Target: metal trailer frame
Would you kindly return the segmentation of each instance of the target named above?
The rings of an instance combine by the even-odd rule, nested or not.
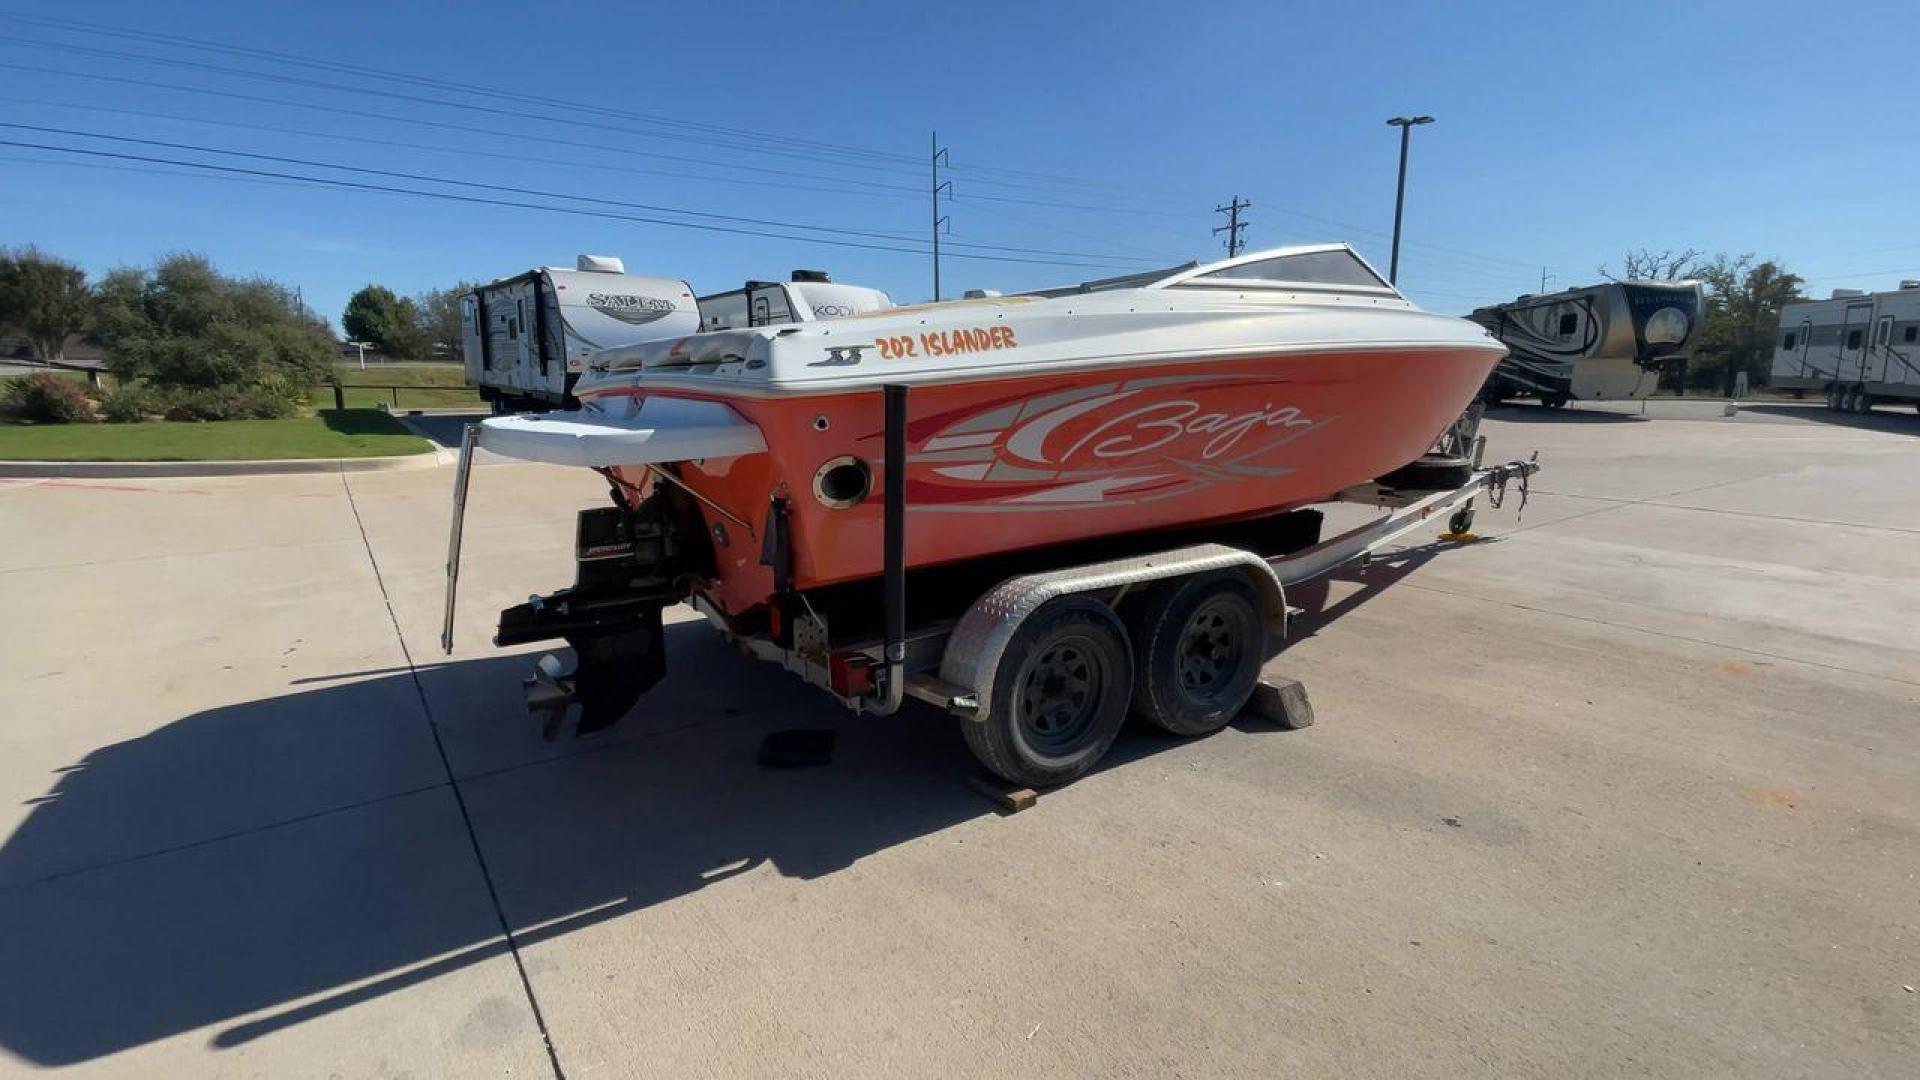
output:
[[[1466,484],[1442,491],[1405,492],[1370,483],[1342,492],[1329,501],[1387,507],[1386,514],[1299,551],[1272,557],[1224,544],[1198,544],[1114,560],[1066,566],[1009,578],[982,595],[960,618],[908,628],[899,655],[905,667],[904,694],[965,719],[983,722],[1002,653],[1026,620],[1050,600],[1069,595],[1093,595],[1112,606],[1143,585],[1192,574],[1234,570],[1246,576],[1265,600],[1270,636],[1269,658],[1283,645],[1294,610],[1286,604],[1286,590],[1354,563],[1365,566],[1377,552],[1425,524],[1448,519],[1453,535],[1470,529],[1475,501],[1485,493],[1499,498],[1510,481],[1526,482],[1541,467],[1532,459],[1475,470]],[[793,648],[783,648],[767,636],[733,634],[721,613],[696,597],[691,604],[740,651],[754,658],[779,665],[859,712],[883,712],[864,697],[848,697],[835,692],[824,641],[810,640],[799,628],[812,620],[799,618]],[[885,640],[844,645],[833,652],[861,654],[879,669],[887,657]]]
[[[1478,412],[1472,409],[1446,436],[1454,456],[1444,459],[1467,474],[1464,484],[1440,490],[1409,490],[1375,481],[1342,491],[1326,501],[1372,505],[1389,511],[1378,518],[1299,550],[1271,556],[1226,544],[1204,543],[1112,560],[1052,567],[1008,578],[976,599],[962,617],[915,626],[906,626],[902,548],[905,528],[904,485],[886,484],[885,631],[882,639],[832,647],[825,623],[802,604],[791,614],[792,628],[787,645],[768,634],[736,632],[722,613],[696,594],[689,602],[743,654],[779,665],[859,712],[891,715],[908,695],[969,721],[984,722],[1001,656],[1026,619],[1060,596],[1092,596],[1112,607],[1140,586],[1188,575],[1228,571],[1243,574],[1263,600],[1268,624],[1268,659],[1284,645],[1290,610],[1285,590],[1355,562],[1364,566],[1378,551],[1425,524],[1446,517],[1450,536],[1469,533],[1476,499],[1485,494],[1498,507],[1509,482],[1519,481],[1523,509],[1528,479],[1539,470],[1537,457],[1481,468],[1486,440],[1477,435]],[[474,450],[481,444],[477,425],[470,425],[462,439],[449,544],[443,648],[451,651],[462,525]],[[528,708],[546,717],[550,731],[574,695],[572,682],[548,656],[528,683]],[[887,387],[887,476],[903,474],[907,394],[903,387]],[[871,689],[850,695],[834,687],[835,660],[858,658],[873,675]]]

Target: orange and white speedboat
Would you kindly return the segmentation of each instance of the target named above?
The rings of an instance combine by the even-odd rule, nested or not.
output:
[[[642,606],[689,597],[727,627],[772,626],[823,592],[881,578],[889,533],[881,495],[897,484],[904,517],[901,560],[908,571],[1141,533],[1274,515],[1369,481],[1419,458],[1469,403],[1505,350],[1476,323],[1423,311],[1397,293],[1346,244],[1280,248],[1218,262],[1024,295],[979,297],[836,318],[707,333],[596,353],[574,390],[582,407],[568,412],[487,419],[476,434],[478,446],[512,457],[595,468],[609,479],[617,505],[581,524],[582,589],[591,592],[595,546],[620,552],[620,578],[657,583]],[[578,648],[597,626],[569,623],[550,603],[503,614],[501,642],[565,635]],[[886,468],[888,386],[904,419],[899,471]]]

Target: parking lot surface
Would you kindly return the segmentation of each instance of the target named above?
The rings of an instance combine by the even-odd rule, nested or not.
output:
[[[856,718],[774,668],[741,660],[685,613],[669,630],[670,677],[608,739],[545,744],[521,710],[520,679],[535,653],[488,645],[496,610],[570,581],[573,512],[604,497],[588,472],[494,463],[475,470],[457,651],[437,647],[451,471],[120,481],[0,481],[0,962],[0,1074],[49,1069],[115,1076],[1568,1076],[1912,1077],[1920,1049],[1920,417],[1762,404],[1726,419],[1714,403],[1656,403],[1648,409],[1499,409],[1487,426],[1492,459],[1542,452],[1528,506],[1479,511],[1480,544],[1442,549],[1423,533],[1407,551],[1292,598],[1310,612],[1272,668],[1306,683],[1320,722],[1292,733],[1250,719],[1196,742],[1129,730],[1099,772],[1005,817],[963,781],[970,762],[953,722],[916,705],[895,719]],[[769,730],[835,727],[838,752],[825,769],[764,771],[753,754]]]

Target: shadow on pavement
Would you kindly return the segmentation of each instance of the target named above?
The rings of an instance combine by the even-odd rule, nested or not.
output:
[[[1537,404],[1519,404],[1507,403],[1490,407],[1485,414],[1487,418],[1516,423],[1579,424],[1586,423],[1602,424],[1647,422],[1649,418],[1636,414],[1626,414],[1609,411],[1581,409],[1576,403],[1556,409]]]
[[[413,675],[403,669],[340,675],[349,682],[304,682],[290,693],[191,714],[140,737],[101,747],[67,768],[0,851],[0,1049],[43,1067],[80,1063],[214,1024],[213,1044],[224,1049],[508,954],[451,785],[420,764],[425,726]],[[899,719],[858,717],[774,669],[714,649],[663,683],[652,714],[647,702],[605,741],[572,744],[558,757],[529,761],[519,696],[434,694],[433,686],[512,686],[530,660],[521,654],[423,668],[442,734],[508,764],[462,779],[459,788],[508,924],[523,947],[631,914],[767,864],[789,879],[820,879],[876,852],[997,811],[964,781],[973,764],[955,722],[912,702]],[[771,771],[754,763],[765,734],[794,726],[836,730],[836,757],[824,768]],[[364,739],[346,751],[300,759],[287,751],[347,717],[392,719],[375,745],[394,760],[369,760]],[[1131,724],[1102,768],[1121,767],[1184,742]],[[264,811],[293,768],[322,775],[302,812]],[[697,623],[670,626],[671,648],[692,659],[712,634]],[[343,793],[362,771],[416,779]],[[1308,633],[1364,601],[1351,599],[1308,615]],[[1408,571],[1376,563],[1367,584],[1381,587]]]
[[[1741,411],[1776,417],[1785,417],[1812,423],[1820,423],[1897,434],[1920,434],[1920,417],[1911,405],[1883,405],[1863,415],[1827,409],[1816,405],[1794,404],[1742,403]]]
[[[1296,641],[1313,635],[1381,595],[1390,586],[1406,578],[1441,552],[1458,545],[1435,541],[1430,543],[1376,556],[1369,566],[1364,569],[1351,565],[1315,579],[1290,587],[1287,591],[1287,603],[1299,611],[1290,622],[1290,640]],[[1332,599],[1335,583],[1353,586],[1339,600]],[[1473,543],[1497,543],[1498,538],[1486,538]]]
[[[459,449],[464,425],[477,422],[489,415],[483,412],[461,414],[441,413],[428,413],[404,416],[409,427],[428,438],[441,448],[455,450]]]

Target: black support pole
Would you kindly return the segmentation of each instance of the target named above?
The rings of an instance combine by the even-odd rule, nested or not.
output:
[[[885,694],[896,709],[903,695],[905,671],[906,602],[905,591],[905,540],[907,412],[907,386],[890,384],[883,387],[885,411],[884,444],[884,550],[883,555],[885,632],[884,645],[888,684]]]
[[[1403,217],[1410,135],[1411,127],[1434,123],[1434,117],[1421,115],[1409,117],[1395,117],[1387,121],[1388,125],[1400,128],[1399,166],[1397,179],[1389,277],[1389,284],[1396,286]]]
[[[1400,124],[1400,138],[1399,161],[1391,248],[1389,284],[1397,284],[1397,273],[1403,217],[1405,188],[1411,124]]]

